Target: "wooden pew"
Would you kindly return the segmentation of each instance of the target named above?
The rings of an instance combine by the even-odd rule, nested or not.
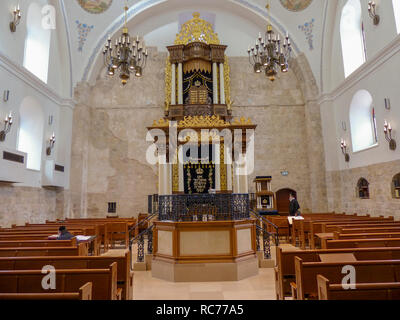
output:
[[[0,248],[0,257],[9,257],[30,256],[88,256],[87,246],[82,243],[74,247],[27,247],[5,248]]]
[[[346,290],[344,289],[342,284],[333,284],[325,277],[319,274],[317,277],[318,292],[318,296],[319,300],[400,300],[400,283],[396,282],[386,283],[356,283],[356,289]]]
[[[68,223],[50,222],[46,222],[46,225],[40,224],[33,224],[25,223],[25,229],[30,230],[37,227],[41,227],[45,226],[51,228],[55,228],[57,231],[60,226],[65,226],[71,234],[76,235],[94,236],[93,243],[93,250],[95,255],[100,255],[100,248],[102,243],[102,239],[104,239],[104,224],[88,223]],[[85,234],[76,231],[77,228],[85,228]]]
[[[71,247],[71,246],[75,247],[77,246],[77,242],[76,238],[74,238],[70,240],[20,240],[4,241],[0,241],[0,248],[15,247]]]
[[[121,241],[125,244],[125,248],[129,248],[129,231],[128,224],[124,222],[113,222],[109,223],[106,223],[105,228],[105,236],[106,234],[105,240],[106,238],[104,247],[106,251],[109,249],[110,243],[113,249],[114,246],[114,241]]]
[[[368,239],[359,239],[337,240],[326,240],[326,249],[351,248],[361,248],[366,247],[364,248],[379,247],[400,247],[400,238],[370,238]]]
[[[354,221],[365,221],[370,217],[360,217],[345,215],[347,216],[343,216],[331,218],[308,218],[304,220],[299,220],[297,225],[299,225],[299,230],[300,246],[303,251],[306,247],[306,240],[310,240],[309,241],[312,248],[312,244],[310,241],[314,238],[310,235],[315,233],[323,231],[314,229],[313,224],[320,223],[333,222],[331,223]],[[382,219],[381,217],[376,219]]]
[[[79,291],[75,293],[0,293],[0,300],[92,300],[92,284],[93,283],[89,282],[79,288]]]
[[[113,262],[107,269],[58,269],[55,274],[56,280],[56,290],[44,290],[42,287],[42,280],[44,276],[41,270],[12,270],[0,271],[0,293],[53,293],[76,292],[87,282],[92,282],[92,296],[93,300],[118,300],[121,296],[122,290],[117,289],[117,263]]]
[[[331,240],[359,239],[363,239],[378,238],[400,238],[400,232],[395,232],[395,233],[388,231],[390,232],[378,233],[350,233],[342,234],[338,232],[334,232],[334,239]],[[324,248],[324,246],[321,247]]]
[[[370,225],[373,226],[377,225],[388,226],[395,224],[396,222],[392,221],[390,216],[390,220],[382,218],[375,218],[359,217],[361,218],[344,220],[340,219],[327,221],[311,221],[309,228],[309,241],[311,249],[316,249],[316,234],[332,233],[334,231],[339,231],[341,227],[346,227],[351,228],[362,227]],[[399,225],[400,227],[400,222],[397,222]]]
[[[295,281],[295,267],[294,258],[297,256],[301,258],[304,262],[321,262],[320,255],[323,254],[353,254],[357,261],[372,260],[400,260],[400,247],[382,247],[380,248],[355,248],[333,249],[325,249],[297,251],[283,251],[282,248],[278,248],[276,256],[277,260],[277,265],[274,269],[275,273],[275,281],[276,295],[278,300],[284,300],[284,297],[291,295],[290,290],[290,283]]]
[[[133,300],[133,272],[131,272],[130,263],[131,261],[129,249],[123,257],[97,256],[67,256],[27,257],[10,257],[4,258],[0,257],[0,270],[41,270],[45,265],[49,265],[53,266],[57,269],[102,269],[106,268],[114,262],[117,262],[117,275],[118,287],[122,289],[122,297],[126,300]]]
[[[323,262],[304,262],[300,257],[295,257],[296,282],[291,284],[293,291],[294,299],[302,300],[309,299],[318,299],[318,291],[317,276],[321,275],[327,278],[333,283],[342,283],[342,281],[345,276],[342,272],[343,267],[349,265],[353,266],[355,268],[356,276],[356,281],[362,283],[387,283],[400,281],[400,260],[362,261],[350,262],[321,263]]]

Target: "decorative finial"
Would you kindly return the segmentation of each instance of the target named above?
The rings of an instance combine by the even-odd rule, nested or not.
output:
[[[193,15],[194,18],[200,18],[200,13],[198,12],[194,12]]]

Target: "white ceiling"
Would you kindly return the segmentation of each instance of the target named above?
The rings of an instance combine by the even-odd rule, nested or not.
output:
[[[141,0],[143,1],[129,0],[129,20],[128,25],[131,35],[138,35],[144,36],[147,46],[155,46],[160,51],[166,51],[166,45],[172,45],[179,30],[179,16],[197,11],[206,15],[215,15],[215,30],[218,34],[222,44],[228,45],[227,55],[232,56],[246,56],[248,46],[253,45],[259,32],[265,31],[267,20],[266,0]],[[91,14],[82,9],[76,0],[63,1],[70,40],[73,70],[73,85],[83,80],[93,81],[97,76],[102,64],[102,57],[101,52],[108,34],[119,36],[123,22],[124,0],[115,0],[107,11],[101,14]],[[282,33],[288,31],[294,44],[295,54],[302,52],[306,55],[318,84],[321,84],[322,42],[327,10],[327,0],[314,0],[309,7],[300,12],[291,12],[284,8],[278,0],[271,0],[272,13],[272,23],[275,29]],[[76,21],[94,26],[88,35],[82,51],[79,51],[78,30]],[[313,41],[313,49],[311,49],[305,33],[298,27],[314,19],[314,27],[312,31]]]

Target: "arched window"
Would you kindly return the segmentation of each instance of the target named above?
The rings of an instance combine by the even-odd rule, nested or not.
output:
[[[42,27],[42,14],[41,12],[42,8],[36,3],[30,3],[27,16],[27,35],[25,43],[24,62],[23,66],[44,82],[47,83],[48,73],[49,57],[50,45],[51,31]]]
[[[346,78],[366,61],[365,38],[363,32],[362,14],[360,0],[348,0],[345,6],[343,7],[340,24],[340,32],[345,75]]]
[[[397,29],[397,33],[400,33],[400,1],[398,0],[392,0],[394,13],[395,17],[396,25]]]
[[[369,183],[365,178],[361,178],[358,182],[357,184],[357,188],[358,196],[360,199],[368,199],[370,198],[369,187]]]
[[[26,97],[23,101],[20,108],[20,122],[18,142],[18,150],[28,154],[27,161],[27,169],[40,170],[41,168],[43,135],[44,127],[44,117],[42,108],[38,102],[32,97]]]
[[[377,139],[376,122],[374,109],[372,106],[373,100],[371,95],[368,91],[364,90],[360,90],[355,94],[351,103],[350,110],[350,121],[353,152],[361,151],[372,146],[377,143]]]

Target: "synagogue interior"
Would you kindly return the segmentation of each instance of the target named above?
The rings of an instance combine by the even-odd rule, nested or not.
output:
[[[400,68],[400,0],[42,0],[2,0],[0,4],[0,159],[0,277],[0,300],[330,300],[400,300],[400,149],[397,144],[400,116],[399,72]]]

